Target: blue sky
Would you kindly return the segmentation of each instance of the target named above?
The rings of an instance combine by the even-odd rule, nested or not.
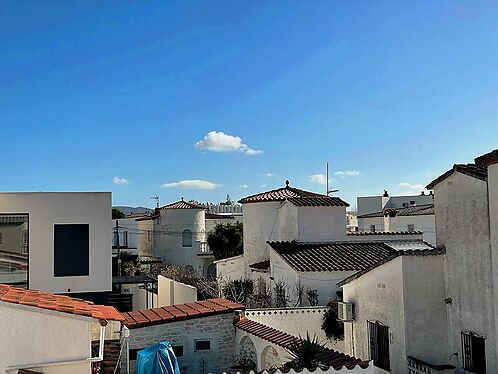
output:
[[[385,187],[392,193],[416,192],[455,162],[466,162],[498,146],[498,7],[495,2],[449,1],[445,2],[247,1],[128,1],[39,1],[0,1],[0,114],[2,161],[0,165],[0,191],[112,191],[114,205],[154,205],[149,197],[158,193],[163,204],[182,197],[217,202],[229,194],[233,199],[283,185],[286,178],[295,186],[320,192],[324,190],[322,175],[329,160],[333,186],[341,197],[354,205],[356,195],[380,194]]]

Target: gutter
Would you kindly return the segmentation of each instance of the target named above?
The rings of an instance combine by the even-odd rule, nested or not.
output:
[[[24,369],[29,369],[46,367],[59,366],[63,366],[84,363],[91,363],[103,361],[104,347],[105,328],[108,322],[108,321],[103,319],[99,320],[100,326],[99,352],[97,357],[83,358],[74,359],[58,361],[49,361],[26,364],[8,366],[3,369],[3,373],[5,374],[10,371]]]

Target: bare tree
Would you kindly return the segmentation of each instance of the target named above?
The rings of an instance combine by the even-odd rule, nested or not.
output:
[[[295,304],[294,307],[300,307],[302,304],[304,292],[304,287],[301,283],[300,279],[298,279],[294,285],[293,293],[296,298]]]
[[[318,304],[318,292],[316,289],[312,289],[309,287],[308,286],[306,293],[307,291],[307,296],[310,306],[317,306]]]

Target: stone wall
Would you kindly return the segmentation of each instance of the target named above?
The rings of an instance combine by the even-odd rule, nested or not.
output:
[[[232,312],[226,314],[216,315],[138,328],[131,329],[129,341],[132,354],[134,350],[148,347],[161,341],[169,341],[173,347],[183,347],[183,357],[178,357],[181,374],[221,373],[228,370],[233,365],[234,357],[236,352],[234,320],[235,316]],[[196,350],[195,344],[196,340],[210,340],[210,350]],[[122,372],[126,372],[127,352],[123,351]],[[135,372],[135,360],[130,360],[130,374]]]
[[[104,346],[104,354],[103,361],[98,363],[94,366],[100,366],[100,374],[113,374],[117,364],[118,364],[119,354],[121,347],[120,340],[106,340]],[[92,341],[92,356],[94,357],[98,356],[99,346],[100,341]],[[118,374],[120,373],[119,367],[115,373]]]

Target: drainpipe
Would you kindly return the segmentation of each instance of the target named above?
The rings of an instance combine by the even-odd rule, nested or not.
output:
[[[104,346],[105,328],[107,324],[107,320],[99,320],[100,326],[99,354],[97,357],[74,359],[69,360],[40,362],[30,364],[14,365],[3,368],[3,373],[5,374],[11,371],[25,369],[39,368],[46,367],[59,366],[63,366],[83,363],[90,362],[90,363],[102,361],[103,360]]]

